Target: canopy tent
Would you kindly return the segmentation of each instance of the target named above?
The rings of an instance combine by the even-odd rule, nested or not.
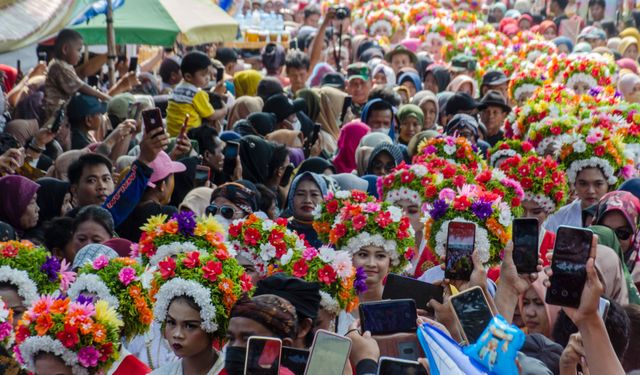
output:
[[[92,0],[0,0],[0,53],[21,49],[56,33],[68,25],[91,5]]]
[[[166,46],[172,46],[177,41],[186,45],[192,45],[235,40],[238,28],[238,23],[210,0],[128,0],[124,5],[113,12],[116,44],[140,44]],[[107,45],[106,17],[100,15],[91,19],[87,23],[75,25],[71,27],[83,35],[85,43],[89,45]]]

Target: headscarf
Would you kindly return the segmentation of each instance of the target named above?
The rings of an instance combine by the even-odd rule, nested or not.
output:
[[[472,130],[474,134],[476,139],[479,137],[479,126],[477,120],[473,117],[469,115],[461,113],[458,113],[452,117],[447,124],[445,128],[445,132],[447,135],[454,136],[461,130],[467,128]]]
[[[383,152],[387,152],[394,160],[396,166],[402,162],[403,158],[402,149],[397,145],[389,143],[381,143],[373,149],[368,161],[367,170],[367,174],[373,174],[373,161],[379,154]]]
[[[446,113],[445,109],[448,101],[451,97],[455,95],[453,92],[448,91],[444,91],[437,94],[436,93],[436,97],[438,102],[438,110],[439,116],[445,115]]]
[[[555,322],[557,319],[560,308],[559,306],[550,305],[545,302],[546,287],[544,286],[543,281],[546,277],[543,273],[540,273],[535,281],[531,284],[530,288],[533,288],[538,298],[544,303],[546,314],[548,321],[548,331],[543,334],[548,338],[552,338],[552,332]],[[518,304],[520,312],[524,316],[523,304],[524,292],[519,298]]]
[[[267,100],[273,96],[280,94],[284,94],[284,89],[279,79],[272,76],[262,78],[258,84],[256,93],[263,101],[266,105]]]
[[[623,30],[623,31],[619,33],[619,37],[622,38],[629,37],[627,36],[634,37],[639,43],[640,41],[640,33],[637,28],[634,27],[630,27]]]
[[[71,164],[80,158],[84,154],[90,153],[89,149],[85,148],[80,150],[73,150],[67,151],[58,156],[51,167],[49,169],[46,176],[55,178],[59,180],[68,181],[68,169]]]
[[[285,216],[292,216],[294,208],[294,200],[295,192],[298,186],[301,182],[306,180],[313,181],[317,186],[321,193],[323,197],[327,195],[328,189],[327,185],[325,181],[321,175],[311,172],[304,172],[297,175],[294,179],[290,186],[288,194],[287,203],[287,211]]]
[[[335,69],[329,64],[324,62],[322,62],[315,65],[312,72],[309,77],[307,84],[308,87],[320,87],[322,80],[326,74],[331,73],[336,73]]]
[[[289,157],[290,161],[294,168],[298,167],[305,159],[304,151],[300,148],[291,147],[287,147]]]
[[[357,168],[357,175],[362,176],[366,174],[368,164],[371,155],[373,151],[374,147],[366,146],[359,146],[356,150],[355,156]]]
[[[418,133],[412,137],[407,146],[407,150],[409,157],[413,158],[418,152],[418,147],[422,142],[423,140],[428,139],[437,138],[440,134],[435,130],[425,130]]]
[[[582,53],[588,53],[592,51],[592,48],[590,44],[586,42],[581,42],[576,44],[573,50],[573,54]]]
[[[322,87],[322,88],[316,90],[320,97],[320,111],[317,122],[321,124],[323,130],[331,135],[334,139],[338,139],[340,135],[340,124],[337,123],[342,111],[345,99],[348,95],[338,89],[331,87]]]
[[[91,243],[81,248],[76,254],[73,261],[72,266],[72,270],[76,270],[88,263],[93,263],[93,261],[102,255],[106,256],[108,260],[109,259],[113,259],[118,257],[118,253],[117,253],[111,248],[105,245],[96,243]]]
[[[638,74],[638,70],[639,68],[637,63],[633,60],[629,58],[623,58],[616,61],[616,63],[620,69],[627,69],[631,71],[635,74]]]
[[[412,117],[418,120],[418,123],[422,126],[424,119],[424,115],[420,107],[416,105],[412,104],[405,104],[400,107],[397,114],[398,120],[401,122],[408,118]]]
[[[27,120],[17,119],[11,121],[7,123],[5,128],[5,132],[12,135],[16,139],[20,145],[25,145],[29,139],[36,135],[39,129],[39,126],[37,120]]]
[[[638,240],[640,236],[638,236],[638,222],[640,207],[640,200],[631,193],[624,191],[615,191],[605,194],[599,201],[593,220],[593,224],[597,225],[601,223],[605,215],[610,212],[616,211],[620,212],[627,221],[630,228],[634,233],[631,240],[631,247],[624,255],[628,267],[632,268],[635,262],[638,248]]]
[[[387,87],[394,87],[396,82],[396,76],[394,70],[389,66],[385,64],[379,63],[379,64],[375,66],[372,72],[372,77],[375,77],[378,73],[382,72],[385,75],[387,83],[386,84]]]
[[[242,138],[239,142],[239,154],[242,165],[242,170],[243,178],[256,183],[265,183],[269,177],[269,167],[275,148],[274,144],[257,136],[250,135]]]
[[[257,189],[252,182],[244,180],[239,180],[237,181],[224,184],[215,189],[211,195],[210,202],[211,204],[217,197],[222,197],[227,199],[240,208],[248,214],[258,211],[259,208],[256,193]]]
[[[422,83],[420,77],[417,72],[408,71],[403,73],[398,77],[398,85],[402,85],[403,82],[407,81],[411,81],[414,85],[414,86],[417,92],[418,91],[422,90]]]
[[[556,24],[552,21],[550,20],[546,20],[542,22],[541,22],[538,28],[538,33],[542,35],[544,35],[545,31],[549,28],[553,28],[556,32],[557,35],[557,28]]]
[[[234,74],[234,84],[236,99],[246,95],[247,96],[256,96],[258,84],[262,78],[262,75],[258,71],[254,70],[246,70]]]
[[[639,43],[638,41],[639,40],[632,36],[628,36],[623,38],[620,44],[617,49],[618,53],[622,54],[623,56],[625,52],[630,46],[635,44],[637,48]]]
[[[337,184],[340,188],[340,190],[357,190],[366,191],[368,187],[368,182],[360,177],[350,173],[343,173],[330,176]]]
[[[38,223],[40,224],[61,215],[61,209],[64,199],[70,188],[69,182],[59,180],[52,178],[45,177],[39,179],[36,181],[40,187],[38,191],[37,201],[39,208],[39,219]]]
[[[275,295],[265,294],[251,298],[245,294],[235,303],[230,313],[230,318],[241,317],[252,320],[264,326],[277,337],[282,338],[293,338],[296,332],[297,315],[295,307],[288,301],[284,298]]]
[[[272,132],[266,135],[264,139],[280,144],[282,144],[288,147],[297,148],[301,148],[303,144],[304,136],[300,130],[295,130],[281,129]]]
[[[640,200],[640,178],[632,178],[622,183],[618,189],[618,191],[626,191],[632,193],[634,196]]]
[[[610,50],[615,51],[617,51],[618,47],[620,44],[622,40],[621,38],[617,37],[611,37],[607,42],[607,46]]]
[[[451,81],[451,77],[450,73],[446,67],[438,65],[430,65],[426,71],[425,76],[432,73],[437,83],[438,88],[438,92],[442,92],[446,90],[447,87]]]
[[[275,128],[277,124],[277,120],[276,115],[272,113],[262,112],[258,112],[248,115],[247,121],[252,128],[255,135],[265,136],[272,132]]]
[[[238,120],[245,119],[252,113],[261,112],[263,107],[263,102],[261,98],[256,96],[242,96],[235,101],[229,112],[229,117],[227,125],[227,129],[231,129]]]
[[[466,75],[462,74],[454,78],[449,84],[446,89],[446,91],[450,91],[454,93],[458,92],[463,85],[467,83],[470,83],[472,87],[472,91],[471,96],[476,98],[478,91],[477,82],[472,78]]]
[[[552,40],[552,41],[556,46],[565,45],[567,48],[570,53],[573,49],[573,43],[570,38],[569,38],[565,36],[560,36]]]
[[[199,187],[190,191],[185,197],[179,207],[180,211],[181,210],[187,209],[195,213],[195,215],[199,217],[204,215],[207,207],[208,207],[212,193],[213,193],[213,189],[208,187]]]
[[[332,162],[323,158],[319,157],[310,157],[303,162],[298,169],[298,173],[311,172],[318,174],[323,174],[326,169],[331,169],[335,172],[335,168]]]
[[[370,130],[369,126],[360,121],[352,121],[342,127],[338,141],[338,153],[334,159],[333,162],[337,173],[350,173],[357,167],[356,163],[355,154],[357,148],[360,141]]]
[[[20,218],[25,212],[29,204],[40,187],[37,183],[32,181],[25,177],[18,175],[9,175],[4,177],[0,177],[0,220],[7,222],[19,232],[28,228],[22,228],[20,224]]]
[[[306,104],[306,109],[302,111],[315,123],[317,120],[320,113],[320,96],[317,92],[313,90],[308,88],[297,90],[296,94],[296,98],[300,98],[304,99]]]
[[[115,237],[103,242],[102,244],[112,249],[117,253],[119,257],[129,257],[131,253],[133,243],[127,239]]]
[[[15,231],[13,227],[7,223],[0,221],[0,242],[4,242],[8,241],[15,240],[17,239]]]
[[[291,303],[294,307],[299,319],[304,318],[316,319],[320,305],[321,296],[320,293],[320,284],[313,282],[307,282],[301,279],[283,274],[284,273],[278,273],[258,282],[254,295],[255,296],[270,294],[276,295],[285,299]]]
[[[618,90],[626,100],[630,99],[629,95],[631,95],[633,91],[634,86],[638,83],[640,83],[640,76],[634,73],[630,73],[620,76],[617,86]]]

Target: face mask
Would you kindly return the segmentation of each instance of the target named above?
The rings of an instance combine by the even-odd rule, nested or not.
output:
[[[216,214],[214,217],[217,222],[223,227],[225,232],[227,231],[231,223],[232,222],[228,219],[219,214]]]
[[[243,375],[244,373],[246,350],[246,348],[240,347],[227,347],[226,351],[225,362],[225,369],[229,375]]]
[[[299,120],[299,119],[296,118],[296,120],[292,122],[290,121],[288,121],[290,124],[292,126],[293,130],[297,131],[301,130],[301,124]]]
[[[376,132],[385,134],[389,134],[390,128],[386,127],[381,127],[383,128],[378,128],[373,130],[373,132]]]

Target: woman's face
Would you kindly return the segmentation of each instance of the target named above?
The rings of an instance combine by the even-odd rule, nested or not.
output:
[[[243,317],[234,317],[230,319],[227,334],[228,345],[231,347],[246,347],[249,337],[254,336],[275,337],[274,333],[263,325],[251,319]]]
[[[0,288],[0,297],[5,303],[8,308],[12,310],[14,314],[12,324],[14,329],[16,327],[19,321],[22,317],[27,308],[24,306],[24,302],[23,298],[19,296],[15,287],[7,286]]]
[[[384,279],[389,273],[391,260],[384,248],[377,246],[367,246],[362,248],[353,255],[353,263],[356,268],[363,267],[367,275],[366,283],[370,285],[381,284]]]
[[[183,298],[176,298],[170,303],[165,322],[164,333],[164,337],[168,342],[175,355],[182,358],[195,356],[205,351],[210,350],[212,342],[208,335],[201,327],[202,322],[199,311],[190,306]]]
[[[522,205],[524,212],[522,217],[527,218],[534,218],[538,219],[538,226],[539,228],[546,219],[548,214],[541,205],[536,202],[532,200],[523,200]]]
[[[409,117],[401,121],[399,126],[400,128],[399,135],[400,139],[406,143],[410,141],[412,137],[421,131],[423,124],[418,121],[415,117]]]
[[[635,44],[630,44],[626,49],[623,54],[624,59],[625,58],[629,58],[635,61],[637,60],[638,56],[638,46]]]
[[[634,230],[636,228],[631,228],[628,222],[620,211],[616,210],[607,212],[599,223],[604,226],[611,228],[615,232],[620,244],[622,251],[625,252],[630,249],[633,238]]]
[[[557,33],[555,29],[553,27],[549,27],[544,31],[543,35],[545,39],[549,41],[554,39],[557,37]]]
[[[62,359],[52,354],[48,353],[45,353],[38,356],[34,363],[35,367],[35,375],[74,375],[71,367],[66,365]]]
[[[520,29],[521,30],[526,31],[524,30],[529,30],[530,26],[531,28],[531,23],[526,19],[521,19],[518,24]]]
[[[396,166],[395,162],[393,158],[389,153],[385,152],[379,152],[375,157],[372,163],[372,171],[374,175],[379,176],[383,176],[389,174],[394,167]]]
[[[314,334],[317,330],[322,329],[327,330],[334,333],[336,329],[335,324],[336,315],[328,311],[321,307],[318,312],[318,316],[315,323],[313,330]]]
[[[21,228],[25,230],[37,226],[38,221],[39,217],[39,207],[36,200],[38,194],[34,194],[34,195],[19,220]]]
[[[374,79],[373,80],[375,85],[385,85],[387,84],[387,80],[386,76],[383,71],[380,71],[374,75]]]
[[[314,216],[313,213],[317,206],[321,204],[323,199],[322,193],[316,182],[306,179],[300,182],[299,182],[294,193],[293,202],[293,217],[302,221],[312,221]]]
[[[588,93],[590,89],[590,85],[585,82],[581,82],[579,81],[575,83],[572,88],[577,95],[587,94]]]
[[[567,44],[563,43],[559,44],[558,43],[557,48],[559,53],[563,53],[567,54],[571,53]]]
[[[73,235],[73,250],[74,252],[73,257],[83,247],[88,244],[101,243],[106,241],[112,238],[112,235],[100,224],[94,221],[90,220],[84,222],[79,225]]]
[[[439,88],[437,82],[433,73],[427,73],[425,74],[424,83],[424,88],[436,94],[439,92]]]
[[[525,293],[523,299],[522,317],[524,322],[530,333],[539,333],[545,335],[549,333],[549,321],[544,302],[537,294],[533,287],[530,287]]]
[[[413,82],[411,81],[404,81],[401,85],[405,87],[409,90],[409,97],[413,97],[414,96],[416,92],[416,88]]]
[[[218,211],[215,216],[221,216],[221,212],[220,212],[223,207],[228,207],[233,209],[234,213],[231,219],[226,220],[231,221],[241,219],[249,215],[244,211],[238,206],[228,199],[224,197],[216,197],[212,203],[218,207]]]
[[[471,83],[467,82],[466,82],[462,84],[457,91],[458,92],[462,93],[466,93],[471,96],[474,97],[473,92],[473,87]]]
[[[423,130],[432,129],[435,125],[437,114],[436,105],[431,101],[427,101],[421,104],[421,108],[423,112],[424,116]]]
[[[60,216],[65,216],[67,212],[73,209],[72,202],[72,196],[70,192],[69,192],[65,194],[61,208]]]

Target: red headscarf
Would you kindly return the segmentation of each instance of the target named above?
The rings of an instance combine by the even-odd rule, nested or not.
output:
[[[333,162],[337,173],[350,173],[358,167],[355,159],[355,152],[361,139],[368,133],[371,132],[369,126],[360,121],[355,120],[342,127],[338,140],[338,153],[334,159]]]

